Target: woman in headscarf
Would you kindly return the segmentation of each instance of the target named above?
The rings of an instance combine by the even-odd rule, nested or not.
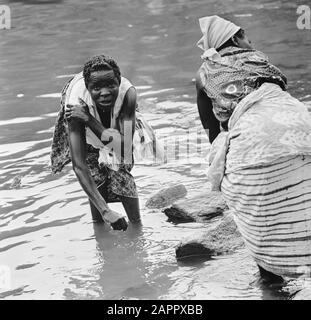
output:
[[[133,153],[137,155],[143,152],[147,155],[156,156],[161,156],[153,131],[136,110],[137,104],[136,90],[129,80],[121,76],[120,70],[116,62],[108,56],[101,55],[93,57],[85,63],[83,71],[71,79],[62,90],[61,107],[56,123],[53,139],[51,157],[51,168],[54,173],[60,172],[66,164],[72,161],[74,171],[82,187],[89,198],[93,222],[107,221],[116,230],[126,230],[128,224],[122,215],[110,209],[106,203],[113,202],[122,202],[129,219],[133,223],[140,223],[140,216],[138,196],[134,179],[130,172],[133,167],[134,161]]]
[[[305,105],[286,92],[287,82],[285,75],[276,67],[270,63],[266,55],[252,48],[251,43],[246,36],[244,31],[233,23],[217,16],[212,16],[199,19],[203,35],[197,45],[203,50],[202,64],[198,71],[196,80],[198,109],[203,127],[207,130],[212,147],[210,154],[208,176],[214,190],[221,190],[248,248],[259,267],[261,275],[277,280],[287,276],[292,277],[299,276],[311,267],[311,118]]]

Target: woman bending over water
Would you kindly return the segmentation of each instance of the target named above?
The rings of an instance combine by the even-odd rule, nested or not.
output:
[[[137,144],[143,144],[145,148],[150,148],[153,152],[155,144],[155,137],[152,130],[136,111],[137,103],[136,91],[130,81],[121,76],[119,67],[113,59],[103,55],[92,57],[84,66],[84,69],[67,83],[62,91],[61,106],[55,128],[52,146],[51,161],[53,173],[60,172],[64,166],[72,160],[74,171],[82,187],[89,198],[93,222],[104,221],[109,222],[114,229],[121,230],[126,230],[128,224],[122,215],[110,209],[106,203],[121,201],[131,223],[140,223],[139,201],[134,179],[130,172],[133,167],[133,136]]]
[[[202,56],[203,61],[196,78],[198,108],[203,127],[208,130],[209,138],[212,143],[208,176],[213,188],[222,192],[248,248],[259,267],[261,274],[272,279],[280,279],[285,276],[295,277],[301,275],[306,268],[311,268],[311,118],[305,105],[286,92],[287,82],[285,75],[277,68],[270,63],[266,55],[254,49],[242,29],[234,24],[217,16],[200,18],[200,25],[203,36],[197,44],[204,52]]]

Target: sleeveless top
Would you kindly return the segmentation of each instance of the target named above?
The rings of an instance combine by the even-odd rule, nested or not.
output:
[[[61,95],[61,107],[55,125],[52,143],[52,148],[50,156],[51,160],[51,169],[53,173],[61,172],[64,166],[71,161],[70,151],[68,137],[68,125],[65,116],[65,111],[66,105],[71,104],[75,105],[79,104],[79,98],[83,100],[88,106],[91,115],[101,122],[101,120],[97,111],[94,103],[85,85],[83,76],[81,72],[68,81],[62,90]],[[106,166],[114,171],[118,171],[121,165],[122,166],[120,157],[113,152],[103,144],[101,140],[94,134],[87,126],[85,129],[87,143],[94,148],[99,150],[99,156],[98,161],[100,165]],[[120,113],[124,98],[129,88],[133,86],[130,81],[123,77],[122,76],[117,99],[111,113],[110,129],[117,129],[117,120]],[[132,167],[134,165],[128,165]]]
[[[69,85],[66,93],[65,104],[65,109],[67,104],[74,105],[80,104],[79,99],[81,99],[88,105],[90,114],[99,121],[101,122],[101,120],[96,107],[85,85],[83,76],[82,72],[75,76],[72,80]],[[119,89],[119,93],[114,106],[111,111],[111,115],[110,128],[115,129],[118,127],[117,120],[120,113],[124,98],[129,88],[134,87],[129,80],[121,76],[121,81]],[[98,149],[104,148],[104,144],[102,142],[93,132],[90,128],[86,127],[86,139],[87,143]]]

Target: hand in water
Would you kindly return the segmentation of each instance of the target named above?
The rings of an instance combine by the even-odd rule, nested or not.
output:
[[[127,229],[128,225],[127,221],[125,219],[122,215],[115,211],[109,209],[103,216],[103,218],[106,222],[110,223],[113,229],[116,230],[121,230],[125,231]]]
[[[125,231],[127,229],[128,225],[128,224],[125,219],[126,218],[121,218],[116,221],[117,222],[111,223],[112,228],[115,230],[121,230]]]

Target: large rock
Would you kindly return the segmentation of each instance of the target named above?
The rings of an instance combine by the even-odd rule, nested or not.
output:
[[[186,196],[187,192],[187,191],[186,187],[182,184],[178,184],[161,190],[154,195],[149,199],[147,200],[146,204],[145,204],[147,208],[154,209],[158,209],[166,207],[170,205],[176,201],[177,200]]]
[[[205,192],[194,197],[187,199],[183,199],[176,202],[170,207],[163,210],[164,213],[168,216],[169,220],[176,223],[193,222],[204,222],[216,216],[222,215],[225,210],[228,209],[222,196],[221,192]]]
[[[197,232],[187,239],[183,240],[176,248],[176,258],[180,259],[192,256],[206,255],[208,259],[212,256],[233,253],[235,250],[244,246],[244,243],[231,214],[227,214],[217,225],[213,227],[203,231],[198,234]]]

